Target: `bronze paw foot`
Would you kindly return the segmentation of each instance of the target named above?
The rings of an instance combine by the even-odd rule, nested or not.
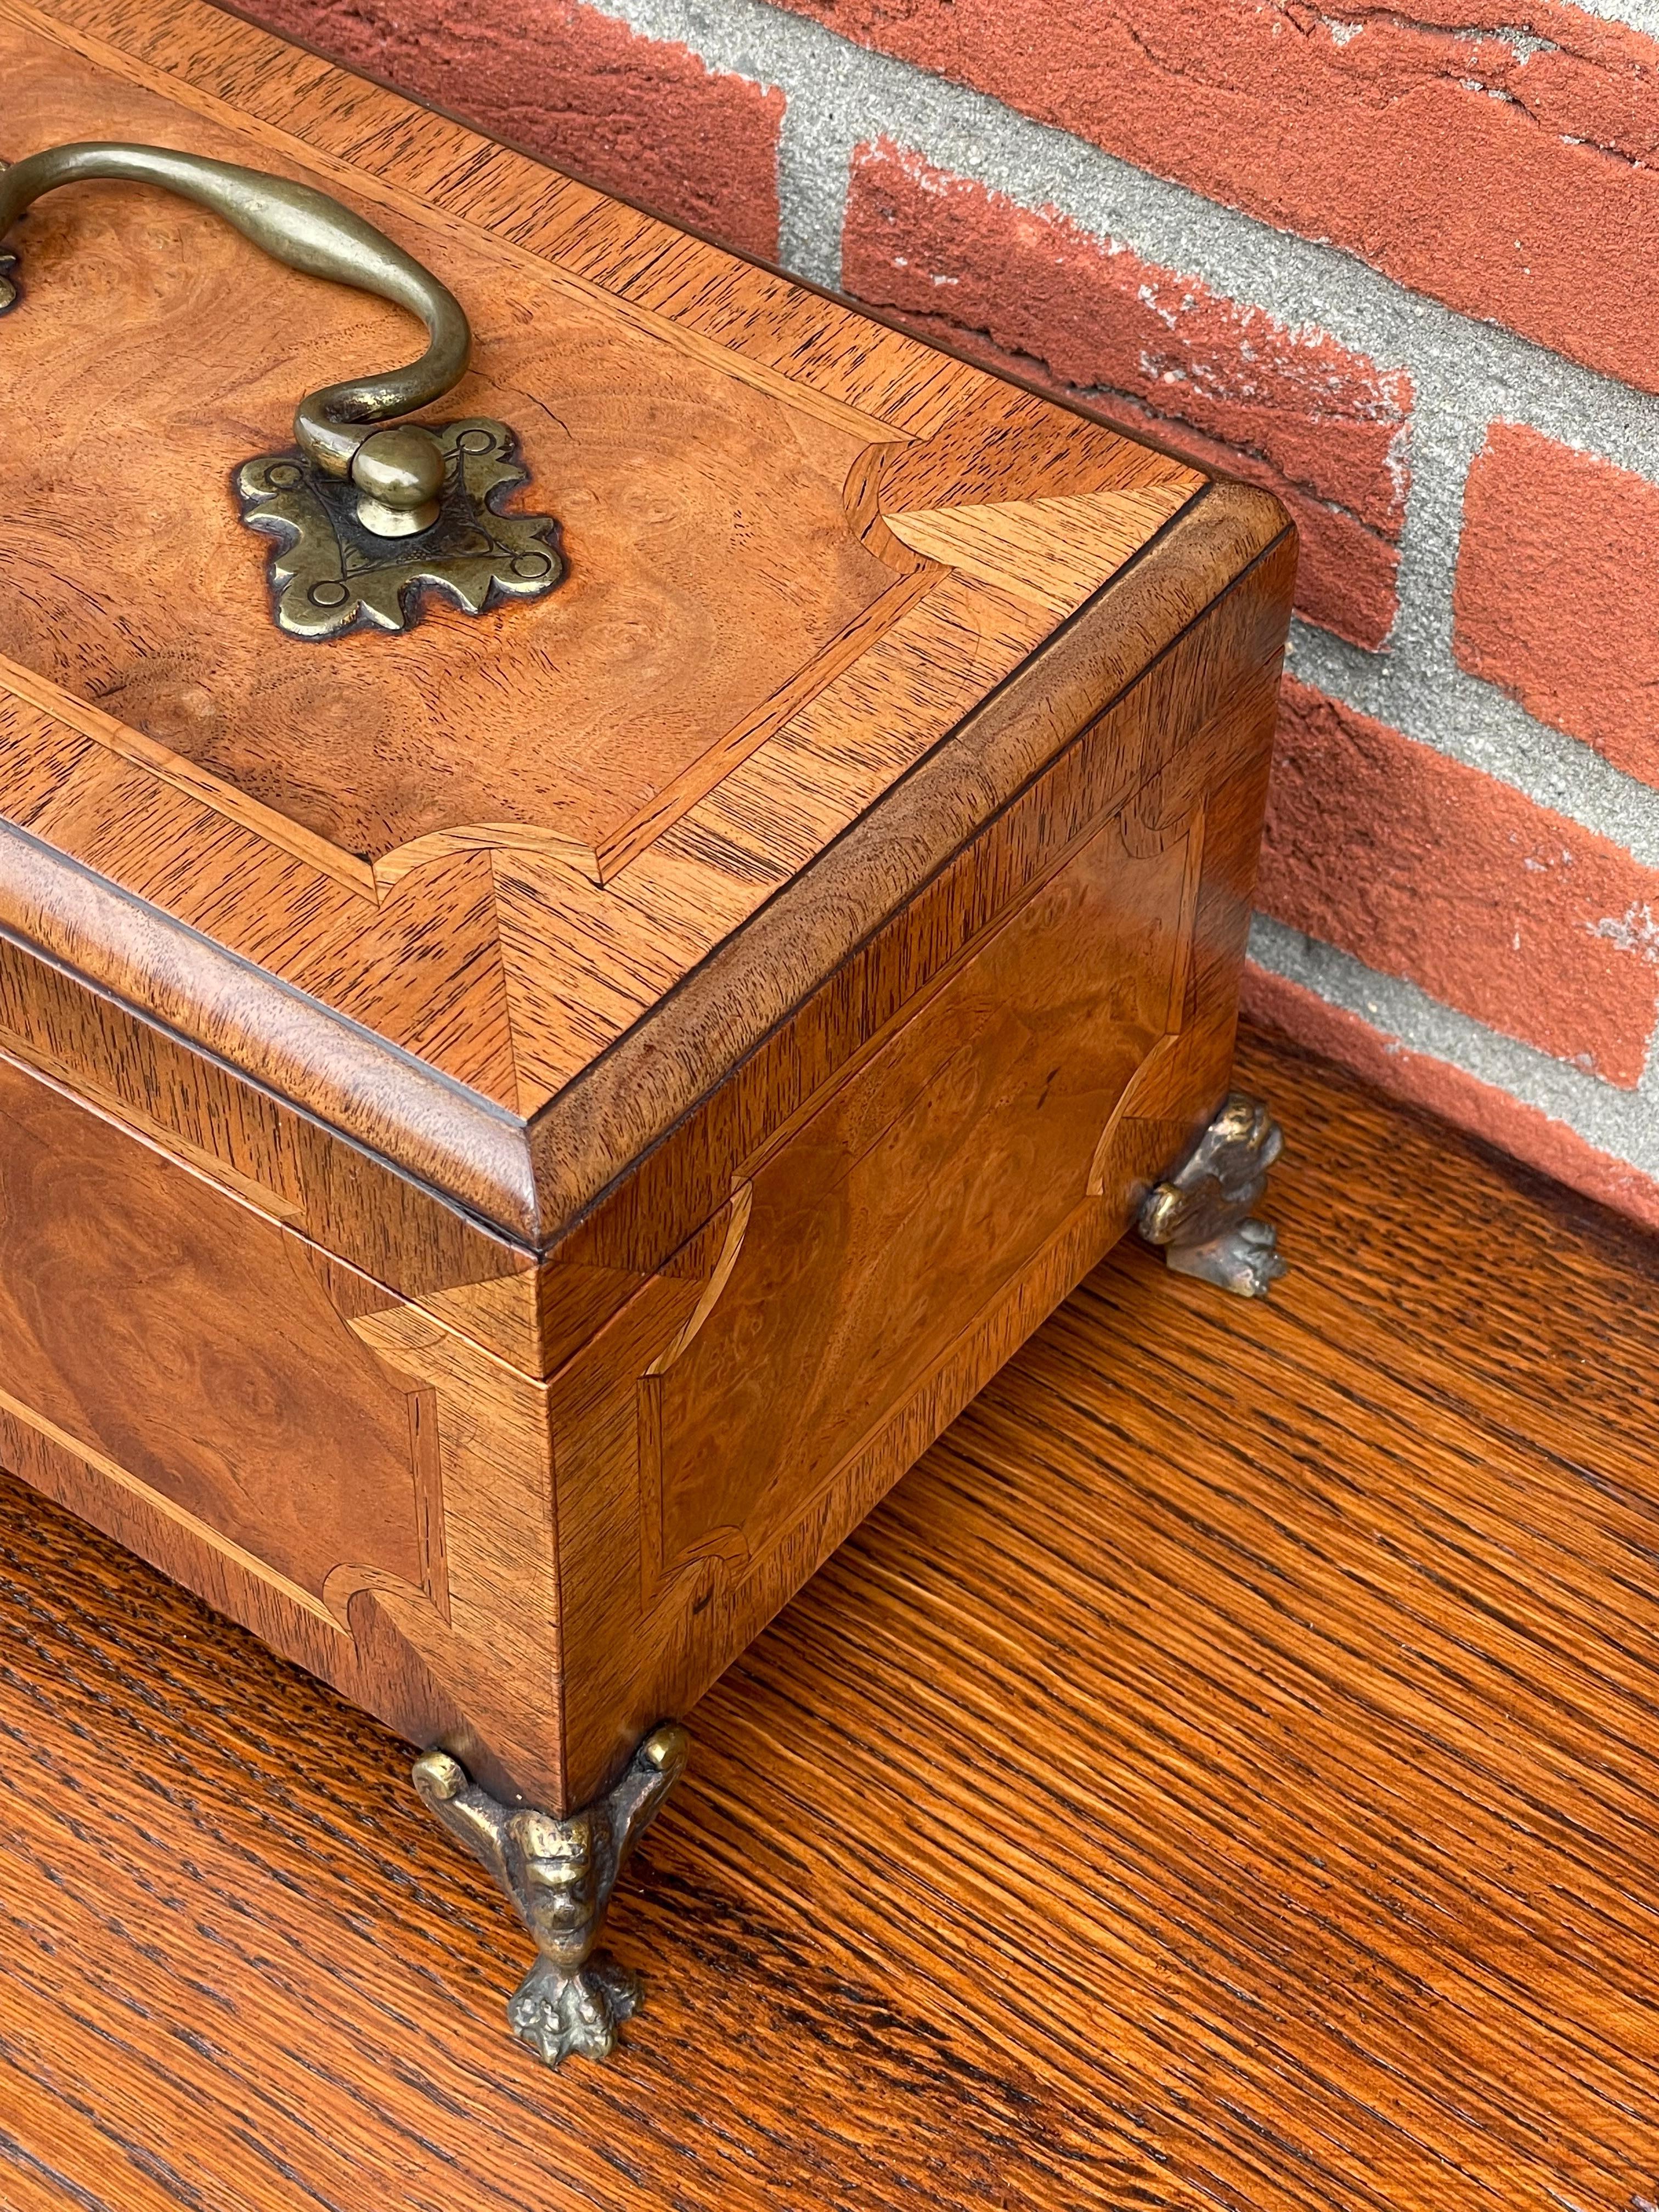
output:
[[[1230,1096],[1185,1161],[1147,1194],[1136,1221],[1140,1236],[1164,1249],[1169,1267],[1244,1297],[1265,1297],[1272,1283],[1287,1273],[1287,1263],[1277,1251],[1275,1228],[1252,1212],[1265,1194],[1267,1173],[1282,1150],[1282,1133],[1264,1103],[1237,1091]]]
[[[413,1783],[422,1801],[494,1877],[528,1929],[541,1954],[507,2006],[508,2024],[520,2041],[555,2068],[573,2051],[598,2060],[613,2051],[621,2026],[641,2005],[639,1978],[595,1948],[611,1892],[629,1851],[657,1813],[685,1765],[690,1738],[679,1725],[667,1723],[645,1738],[612,1790],[590,1807],[562,1819],[533,1808],[507,1808],[471,1783],[458,1761],[441,1750],[424,1753],[413,1766]]]
[[[514,2035],[548,2064],[556,2068],[572,2052],[597,2060],[607,2057],[617,2045],[622,2024],[636,2012],[642,1998],[639,1977],[602,1953],[574,1973],[565,1973],[545,1957],[538,1959],[507,2004],[507,2018]]]

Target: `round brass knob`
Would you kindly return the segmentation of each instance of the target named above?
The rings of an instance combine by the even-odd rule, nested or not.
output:
[[[398,424],[372,433],[357,448],[350,465],[350,477],[359,493],[356,514],[366,528],[382,537],[412,536],[428,528],[437,520],[446,474],[445,459],[437,439],[419,424]]]

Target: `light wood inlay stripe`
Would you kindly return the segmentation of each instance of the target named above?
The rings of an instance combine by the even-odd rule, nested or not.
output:
[[[1133,490],[1105,490],[1073,496],[950,507],[883,515],[890,532],[912,550],[1005,591],[1059,618],[1070,614],[1115,574],[1194,494],[1191,483],[1169,483]]]

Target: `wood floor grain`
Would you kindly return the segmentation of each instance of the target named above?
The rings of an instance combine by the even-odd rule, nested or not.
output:
[[[1659,1650],[1656,1640],[1659,1245],[1309,1060],[1257,1040],[1244,1061],[1291,1133],[1274,1198],[1293,1272],[1264,1307],[1228,1299],[1125,1250],[1095,1275],[694,1714],[693,1769],[633,1867],[612,1920],[616,1948],[651,1972],[649,2004],[611,2067],[544,2074],[507,2039],[499,2008],[527,1952],[504,1905],[418,1808],[400,1746],[240,1634],[7,1480],[0,1482],[0,2204],[6,2212],[735,2212],[967,2206],[1282,2212],[1650,2212],[1659,2188]]]

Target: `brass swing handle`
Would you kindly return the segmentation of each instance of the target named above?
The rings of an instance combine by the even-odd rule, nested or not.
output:
[[[308,186],[228,163],[162,148],[94,141],[49,149],[0,168],[0,246],[21,213],[42,194],[69,183],[109,179],[158,185],[216,212],[273,258],[290,267],[381,296],[411,311],[425,322],[430,341],[422,356],[404,368],[311,392],[300,401],[293,421],[297,442],[324,473],[354,483],[359,494],[358,520],[380,536],[405,536],[427,529],[436,517],[445,476],[445,458],[434,434],[416,423],[378,430],[363,428],[428,404],[453,388],[468,368],[472,334],[461,305],[434,275],[337,201]],[[16,301],[16,288],[5,276],[15,258],[0,252],[0,314]]]

